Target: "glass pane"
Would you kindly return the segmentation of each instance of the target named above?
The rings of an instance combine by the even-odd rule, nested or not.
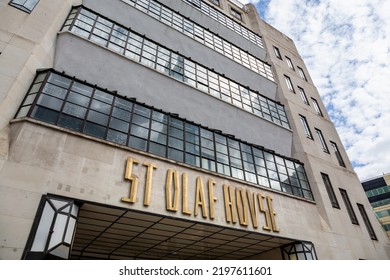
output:
[[[71,90],[79,93],[90,97],[92,95],[92,91],[93,89],[89,86],[76,82],[74,82],[72,86]]]
[[[92,100],[91,107],[91,109],[95,110],[101,113],[108,114],[110,113],[111,109],[111,105],[110,105],[106,103],[95,100]]]
[[[62,115],[58,123],[59,126],[73,130],[78,132],[82,131],[83,125],[83,120],[67,115]]]
[[[49,232],[55,213],[51,206],[46,201],[42,215],[40,219],[39,223],[34,240],[31,250],[31,251],[36,252],[43,252],[45,249],[46,244],[49,234]]]
[[[62,238],[65,232],[65,228],[67,220],[67,216],[59,214],[60,215],[57,215],[54,228],[53,227],[53,232],[51,236],[49,247],[49,249],[51,249],[55,246],[61,243],[62,243]]]
[[[68,114],[79,118],[83,118],[84,120],[87,110],[86,108],[69,103],[67,103],[64,105],[63,112]]]
[[[88,107],[90,100],[90,98],[80,94],[74,92],[70,92],[68,97],[67,100],[67,101],[86,107]]]
[[[128,133],[129,129],[129,123],[119,120],[120,119],[111,118],[110,125],[109,125],[110,127],[125,133]]]
[[[57,120],[59,113],[55,111],[38,106],[36,106],[33,110],[31,117],[41,120],[48,123],[55,124]]]
[[[108,141],[111,141],[119,144],[126,145],[127,139],[127,134],[122,133],[118,131],[109,129],[108,131],[107,138]]]
[[[68,88],[70,84],[71,80],[65,77],[59,75],[55,73],[51,73],[49,78],[48,81],[49,82],[56,85],[66,88]]]
[[[106,128],[102,126],[88,122],[86,122],[86,125],[84,131],[87,134],[100,138],[104,139],[106,130]]]
[[[98,124],[105,126],[108,124],[108,116],[104,114],[98,113],[100,112],[92,111],[93,110],[89,111],[87,119]]]
[[[128,146],[136,149],[143,150],[145,151],[146,149],[147,144],[146,140],[142,139],[141,139],[137,137],[132,136],[129,141]]]

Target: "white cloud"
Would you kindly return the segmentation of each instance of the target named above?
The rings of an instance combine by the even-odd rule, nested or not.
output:
[[[390,21],[388,14],[390,10],[390,1],[374,0],[358,0],[350,1],[328,0],[315,0],[297,1],[271,0],[265,13],[265,20],[293,39],[309,70],[312,78],[327,106],[351,161],[355,164],[355,170],[361,179],[377,176],[390,171]]]

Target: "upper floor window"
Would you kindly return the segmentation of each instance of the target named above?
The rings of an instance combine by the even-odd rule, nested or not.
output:
[[[242,14],[236,10],[232,8],[231,9],[231,15],[240,20],[242,20]]]
[[[323,173],[321,173],[322,178],[326,189],[330,200],[333,207],[336,208],[340,209],[338,201],[336,196],[332,185],[328,175]]]
[[[335,143],[331,141],[330,142],[331,144],[335,153],[335,154],[340,166],[345,167],[345,164],[342,158],[336,143]]]
[[[377,240],[377,238],[372,226],[370,222],[367,214],[363,205],[361,204],[357,204],[357,205],[362,217],[368,231],[371,239],[373,240]]]
[[[303,89],[303,88],[298,87],[298,89],[300,93],[302,99],[305,104],[309,105],[309,103],[307,99],[306,95]]]
[[[321,130],[320,130],[316,128],[315,129],[315,130],[317,134],[321,144],[324,152],[329,153],[329,151],[323,136]]]
[[[311,132],[306,119],[304,116],[300,115],[299,115],[301,123],[302,123],[305,133],[308,138],[313,139]]]
[[[285,56],[287,64],[290,69],[294,70],[294,67],[292,62],[290,58],[286,56]]]
[[[304,80],[307,81],[306,75],[305,74],[303,70],[303,69],[298,66],[297,66],[300,77]]]
[[[295,91],[292,83],[290,78],[289,77],[285,75],[285,77],[284,75],[287,86],[289,90],[290,91],[294,93],[295,93]]]
[[[323,116],[322,112],[316,99],[312,98],[311,97],[312,101],[312,102],[316,112],[319,116]]]
[[[349,198],[346,190],[339,188],[341,189],[339,189],[344,202],[348,213],[352,223],[357,225],[359,224],[356,216]]]
[[[277,47],[273,46],[274,52],[276,57],[282,60],[282,59],[279,49]]]
[[[32,11],[35,7],[38,4],[39,0],[13,0],[9,2],[10,5],[22,10],[26,12],[31,13]]]
[[[220,5],[220,0],[210,0],[212,3],[218,6]]]

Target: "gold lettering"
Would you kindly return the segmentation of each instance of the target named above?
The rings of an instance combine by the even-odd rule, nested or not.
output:
[[[177,212],[178,210],[179,190],[179,178],[177,170],[168,169],[165,188],[166,192],[166,209],[169,211]],[[173,195],[171,191],[172,185],[172,179],[173,181]]]
[[[132,173],[133,165],[139,163],[139,161],[134,159],[130,157],[128,157],[126,165],[125,174],[125,179],[129,180],[130,182],[130,190],[129,197],[123,197],[122,196],[121,201],[129,203],[136,203],[138,183],[139,180],[137,176],[132,175]]]
[[[237,220],[236,214],[237,210],[236,205],[234,198],[233,190],[231,186],[228,186],[224,184],[223,187],[224,198],[225,212],[226,221],[229,223],[231,222],[236,224]]]
[[[236,188],[236,193],[237,209],[238,213],[239,221],[240,224],[246,226],[248,225],[248,210],[245,198],[245,194],[246,192],[244,189],[240,188]]]
[[[270,213],[272,226],[272,230],[275,232],[279,232],[281,230],[277,227],[275,219],[276,213],[277,212],[274,212],[272,204],[272,197],[268,196],[267,195],[267,200],[268,208]]]
[[[144,198],[144,204],[145,206],[149,206],[150,205],[151,197],[152,182],[153,174],[154,169],[157,169],[157,166],[151,163],[144,163],[143,165],[147,167],[146,180]]]
[[[258,214],[256,210],[256,201],[257,197],[255,193],[251,194],[248,190],[247,192],[247,196],[250,212],[252,223],[252,224],[254,228],[258,228]]]
[[[214,195],[214,189],[216,182],[211,179],[209,179],[208,182],[208,187],[209,201],[209,205],[210,219],[214,219],[215,217],[215,201],[217,201],[217,199]]]
[[[258,196],[259,208],[260,212],[264,213],[266,223],[263,227],[264,230],[271,231],[271,222],[269,210],[264,209],[263,203],[263,199],[266,197],[264,195],[258,194]]]
[[[191,215],[192,213],[188,208],[188,178],[186,173],[184,172],[182,175],[182,210],[183,214]]]
[[[203,182],[200,176],[199,175],[196,179],[196,188],[195,201],[194,216],[197,216],[198,212],[198,207],[201,207],[202,211],[202,216],[205,218],[207,218],[207,207],[205,204],[205,197],[204,193]]]

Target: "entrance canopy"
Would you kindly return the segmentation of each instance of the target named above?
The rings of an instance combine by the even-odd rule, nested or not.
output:
[[[80,208],[78,218],[77,227],[71,253],[71,259],[184,259],[254,259],[261,258],[260,254],[294,242],[294,240],[260,234],[242,230],[233,229],[159,215],[136,212],[132,210],[112,208],[88,203],[84,203]]]

